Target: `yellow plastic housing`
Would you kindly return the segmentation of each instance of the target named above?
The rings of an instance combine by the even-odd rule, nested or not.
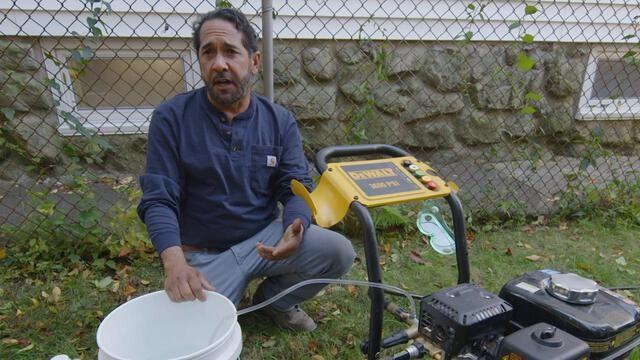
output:
[[[352,201],[357,201],[367,207],[374,207],[448,196],[451,192],[450,185],[436,175],[436,171],[425,163],[413,157],[400,157],[383,159],[333,163],[327,164],[327,170],[323,173],[317,186],[313,192],[309,193],[305,187],[296,180],[292,180],[292,192],[302,198],[310,208],[317,224],[323,227],[329,227],[341,221],[345,217]],[[418,166],[421,173],[416,174],[403,164],[407,161]],[[420,180],[429,180],[432,189]]]

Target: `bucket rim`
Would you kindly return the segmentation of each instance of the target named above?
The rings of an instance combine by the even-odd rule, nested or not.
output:
[[[230,326],[223,335],[218,338],[217,340],[205,347],[192,353],[177,357],[170,358],[166,360],[188,360],[203,354],[218,346],[230,336],[233,332],[237,323],[237,311],[234,304],[226,297],[214,291],[203,290],[207,297],[212,296],[218,297],[231,306],[234,311],[232,315],[234,326]],[[101,343],[101,337],[104,337],[102,324],[106,322],[110,317],[121,309],[124,305],[136,302],[143,301],[145,298],[157,296],[161,293],[168,297],[164,289],[154,292],[148,293],[135,298],[121,304],[113,310],[101,321],[96,334],[96,341],[99,350],[103,351],[109,357],[120,360],[133,360],[126,358],[115,356],[112,352],[105,350]]]

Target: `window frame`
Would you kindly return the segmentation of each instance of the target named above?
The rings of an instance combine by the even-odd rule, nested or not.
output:
[[[53,96],[57,103],[56,110],[58,118],[58,130],[61,135],[68,136],[80,135],[62,116],[63,111],[73,114],[83,125],[87,129],[101,135],[120,134],[146,134],[154,107],[119,107],[96,109],[77,109],[76,96],[68,67],[64,66],[65,60],[80,43],[66,39],[64,41],[44,40],[41,45],[44,53],[52,54],[60,65],[50,59],[44,59],[48,77],[59,85],[59,89],[51,87]],[[199,69],[196,55],[187,42],[178,40],[160,41],[146,39],[142,41],[135,39],[127,40],[105,39],[104,43],[108,48],[103,47],[95,50],[92,58],[111,59],[116,57],[125,58],[155,59],[162,58],[173,59],[178,58],[182,59],[184,74],[185,91],[189,91],[200,86],[201,82],[199,74]]]
[[[626,47],[597,49],[593,49],[590,54],[587,66],[585,71],[576,119],[588,121],[593,120],[631,120],[640,119],[640,97],[633,97],[627,98],[623,97],[615,99],[591,99],[594,89],[594,82],[597,71],[598,61],[603,59],[608,60],[623,60],[623,55],[631,49]]]

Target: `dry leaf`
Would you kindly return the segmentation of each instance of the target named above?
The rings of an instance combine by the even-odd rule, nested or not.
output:
[[[358,295],[358,291],[356,287],[357,286],[351,285],[347,285],[346,290],[347,288],[348,293],[353,297],[356,297]]]
[[[412,250],[409,255],[411,260],[412,260],[417,263],[422,264],[427,264],[428,262],[424,260],[420,253],[414,250]]]
[[[6,256],[6,248],[2,247],[0,247],[0,260],[4,259]]]
[[[391,253],[392,249],[392,245],[388,243],[386,243],[382,244],[382,245],[384,253],[388,254]]]
[[[547,224],[549,220],[548,216],[544,215],[540,215],[536,218],[538,219],[532,223],[532,225],[541,226],[545,225]]]
[[[513,255],[513,252],[511,248],[509,247],[508,247],[505,252],[505,254],[510,256]]]
[[[68,273],[67,274],[68,277],[74,276],[79,274],[79,272],[78,268],[75,268]]]
[[[311,352],[316,352],[318,348],[319,345],[317,341],[313,340],[310,340],[308,343],[308,347]]]
[[[338,352],[338,349],[336,347],[332,347],[330,350],[330,352],[334,357],[337,356]]]
[[[61,290],[59,287],[55,286],[52,290],[51,295],[49,300],[53,303],[57,303],[60,301],[61,295]]]
[[[118,293],[120,286],[120,281],[113,281],[111,285],[109,290],[114,293]]]
[[[568,228],[568,225],[566,221],[561,221],[563,222],[560,222],[558,227],[560,231],[565,230]]]
[[[528,244],[524,244],[525,249],[530,250],[532,249],[532,246]]]
[[[140,282],[142,285],[146,286],[150,284],[150,281],[145,279],[141,279]]]
[[[6,339],[2,339],[2,344],[5,345],[9,346],[16,345],[20,342],[16,339],[4,338]]]
[[[622,256],[616,259],[615,260],[616,263],[622,266],[626,266],[627,264],[627,263],[626,259]]]
[[[34,343],[30,343],[30,344],[18,350],[17,353],[25,352],[30,350],[33,349],[34,345]]]
[[[273,337],[268,340],[262,343],[261,346],[264,348],[269,348],[273,347],[276,343],[275,337],[274,339]]]
[[[136,292],[136,288],[135,288],[130,284],[127,283],[123,289],[123,295],[127,297],[135,293]]]
[[[131,253],[132,251],[132,249],[126,246],[122,246],[119,250],[118,257],[125,257]]]
[[[526,257],[525,258],[531,261],[537,261],[541,259],[541,257],[537,255],[530,255]]]
[[[31,340],[27,339],[19,339],[18,342],[19,345],[22,346],[26,346],[32,343]]]
[[[471,230],[467,230],[466,234],[466,238],[467,242],[471,243],[472,242],[475,240],[475,235]]]
[[[325,360],[323,359],[325,358],[320,355],[316,355],[318,354],[314,355],[311,358],[311,360]]]
[[[105,277],[104,277],[100,280],[94,280],[93,283],[98,289],[104,289],[108,287],[113,281],[113,279],[109,276]]]

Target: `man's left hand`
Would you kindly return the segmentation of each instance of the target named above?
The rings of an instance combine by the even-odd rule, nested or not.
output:
[[[304,227],[301,220],[298,217],[292,224],[288,226],[284,233],[282,238],[275,247],[267,246],[257,242],[256,247],[260,256],[268,260],[281,260],[287,258],[293,254],[298,248],[303,239]]]

